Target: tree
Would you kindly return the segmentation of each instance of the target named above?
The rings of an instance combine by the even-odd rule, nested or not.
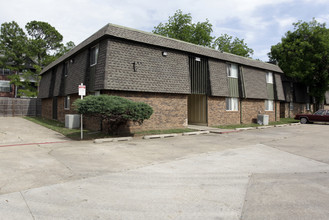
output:
[[[253,49],[249,48],[243,39],[236,38],[235,37],[233,41],[233,37],[226,34],[222,35],[215,40],[213,44],[213,48],[217,49],[223,52],[226,52],[234,54],[241,56],[247,57],[251,57],[253,54]]]
[[[19,26],[15,21],[10,22],[1,24],[0,35],[0,52],[4,55],[0,57],[2,66],[4,66],[9,69],[16,72],[21,71],[24,67],[25,60],[27,51],[26,49],[27,45],[27,37],[23,30]],[[12,65],[7,65],[9,63]]]
[[[139,102],[135,102],[118,96],[101,95],[99,96],[87,96],[83,99],[76,100],[73,104],[78,112],[85,115],[97,117],[103,121],[108,124],[108,134],[118,134],[119,128],[125,125],[130,121],[137,123],[141,125],[143,121],[150,118],[153,113],[153,109],[147,104]]]
[[[39,21],[32,21],[27,23],[25,27],[30,37],[28,46],[29,50],[29,55],[34,58],[37,65],[43,67],[49,64],[49,58],[58,52],[62,46],[61,41],[62,43],[63,36],[53,27],[49,24],[45,22]]]
[[[173,38],[184,41],[203,46],[210,47],[226,52],[235,54],[241,56],[247,57],[251,57],[253,53],[253,50],[247,46],[243,39],[236,38],[232,40],[234,38],[226,34],[222,35],[216,39],[216,37],[211,36],[212,32],[213,32],[212,25],[207,18],[205,22],[192,23],[192,17],[190,13],[184,15],[181,10],[177,10],[175,14],[169,17],[168,22],[164,24],[160,23],[159,25],[154,27],[153,33],[168,37]],[[213,42],[214,38],[216,40]]]
[[[1,66],[12,70],[18,74],[9,76],[11,83],[18,87],[18,96],[27,96],[32,97],[37,96],[37,87],[35,86],[35,82],[39,83],[39,74],[42,68],[49,64],[67,52],[75,46],[72,41],[68,42],[66,45],[62,44],[63,37],[56,29],[46,22],[36,21],[32,21],[26,24],[25,28],[26,28],[28,35],[23,31],[15,21],[1,24],[0,43],[0,52],[4,55],[0,60]]]
[[[271,47],[271,52],[269,55],[271,61],[276,61],[285,74],[295,80],[303,83],[308,86],[309,86],[311,95],[316,98],[317,104],[323,102],[325,93],[328,89],[329,79],[329,30],[326,28],[325,23],[321,24],[314,19],[308,23],[300,21],[294,24],[294,31],[288,31],[278,44]]]
[[[173,16],[170,16],[168,22],[164,24],[160,23],[159,25],[154,27],[153,33],[172,38],[204,46],[210,47],[213,39],[215,38],[211,36],[212,30],[212,24],[207,20],[204,22],[199,22],[196,24],[192,23],[192,17],[190,13],[184,15],[181,10],[177,10]]]

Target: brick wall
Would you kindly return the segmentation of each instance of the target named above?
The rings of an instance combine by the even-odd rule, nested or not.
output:
[[[222,125],[236,124],[240,124],[240,111],[226,111],[226,99],[222,97],[208,97],[208,124],[209,126]],[[239,108],[240,110],[240,105]]]
[[[273,111],[265,111],[265,100],[259,100],[247,99],[242,101],[242,123],[246,124],[250,123],[254,123],[257,122],[257,116],[259,113],[262,114],[269,115],[269,120],[270,122],[275,121],[275,119],[279,120],[280,118],[280,110],[279,106],[280,104],[279,102],[275,102],[276,108],[275,105]],[[275,113],[277,113],[276,117],[275,118]]]
[[[242,100],[239,104],[239,111],[226,111],[226,105],[225,98],[221,97],[208,97],[208,126],[223,125],[236,124],[240,124],[240,121],[245,124],[253,123],[257,122],[257,116],[259,113],[269,115],[269,121],[275,121],[275,112],[277,115],[276,119],[279,120],[280,118],[280,103],[276,101],[276,112],[275,110],[275,106],[273,111],[265,111],[265,100],[249,99]],[[242,121],[241,118],[241,110],[242,112]]]
[[[43,118],[52,119],[52,98],[45,98],[47,99],[43,99],[41,100],[42,108],[41,115]]]
[[[142,93],[130,92],[125,92],[107,91],[104,93],[111,95],[115,95],[119,96],[124,97],[131,100],[140,102],[144,102],[148,104],[152,107],[154,112],[149,120],[145,120],[141,126],[133,124],[130,124],[128,129],[132,132],[138,130],[156,130],[176,128],[182,128],[186,127],[187,123],[187,95],[167,94]],[[76,114],[73,108],[72,104],[76,99],[81,98],[77,95],[70,95],[70,101],[71,105],[70,110],[64,110],[64,97],[58,97],[57,104],[58,102],[57,110],[58,116],[58,120],[64,122],[65,120],[65,114]],[[42,117],[52,119],[52,98],[42,99]],[[101,125],[99,119],[95,118],[90,118],[84,117],[84,127],[93,130],[99,130]]]
[[[169,94],[142,93],[128,92],[124,92],[106,91],[106,94],[113,95],[121,96],[134,101],[148,103],[153,109],[153,113],[150,119],[145,121],[142,126],[130,124],[130,131],[143,130],[156,130],[161,129],[182,128],[186,127],[187,123],[187,95]]]
[[[282,102],[281,105],[281,117],[288,118],[294,118],[296,114],[303,113],[310,114],[314,112],[314,105],[312,104],[310,104],[310,110],[306,110],[306,104],[298,103],[293,103],[293,110],[290,110],[290,103],[284,102]]]

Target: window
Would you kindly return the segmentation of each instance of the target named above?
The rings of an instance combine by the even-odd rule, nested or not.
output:
[[[294,106],[293,102],[290,102],[290,111],[293,111],[294,110]]]
[[[69,61],[66,61],[64,64],[64,70],[63,68],[64,73],[64,76],[67,77],[68,75],[68,71]]]
[[[64,100],[64,108],[65,110],[69,110],[70,108],[70,96],[66,96]]]
[[[229,111],[238,111],[238,98],[226,98],[226,110]]]
[[[98,50],[98,46],[94,46],[96,47],[92,47],[90,53],[90,66],[93,66],[97,64],[98,52],[99,48]]]
[[[274,101],[272,100],[265,100],[265,111],[273,111],[274,107]]]
[[[310,111],[310,103],[306,103],[306,110],[309,111]]]
[[[266,83],[273,84],[273,73],[271,72],[267,72],[266,75]]]
[[[227,76],[230,77],[234,78],[238,78],[238,65],[236,64],[228,64],[227,67]]]
[[[0,92],[11,92],[11,90],[10,81],[0,80]]]

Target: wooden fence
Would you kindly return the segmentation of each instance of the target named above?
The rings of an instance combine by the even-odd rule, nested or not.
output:
[[[0,97],[0,117],[4,117],[23,116],[40,116],[41,114],[41,99],[33,98],[12,98]]]

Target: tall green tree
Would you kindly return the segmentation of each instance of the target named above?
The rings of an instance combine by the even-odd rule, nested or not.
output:
[[[27,23],[25,27],[27,31],[30,38],[29,39],[28,50],[29,48],[29,55],[33,58],[37,65],[43,67],[49,64],[49,58],[58,52],[62,46],[63,37],[54,27],[49,24],[45,22],[39,21],[32,21]]]
[[[212,24],[207,20],[203,22],[192,23],[192,17],[190,13],[184,15],[181,10],[177,10],[173,16],[170,16],[167,23],[161,23],[157,26],[154,27],[153,33],[172,38],[204,46],[210,47],[214,37],[211,36],[212,31]]]
[[[18,93],[19,96],[27,96],[32,97],[37,95],[37,89],[34,83],[39,81],[39,74],[42,68],[46,66],[71,49],[76,45],[71,41],[65,45],[62,43],[63,37],[56,29],[46,22],[38,21],[32,21],[26,24],[25,29],[26,27],[27,35],[19,25],[14,21],[11,22],[1,24],[0,41],[0,52],[2,55],[0,58],[0,64],[1,66],[15,71],[17,74],[9,76],[12,84],[19,88]]]
[[[226,34],[222,35],[217,38],[211,35],[213,31],[212,25],[207,18],[204,22],[193,23],[191,13],[185,14],[180,10],[177,10],[173,16],[169,16],[168,22],[164,23],[160,23],[159,25],[154,27],[153,33],[168,37],[173,38],[184,41],[203,46],[210,47],[226,52],[235,54],[241,56],[247,57],[251,57],[253,53],[253,50],[247,46],[243,39],[234,38]]]
[[[241,56],[247,57],[251,57],[253,54],[253,49],[249,48],[243,39],[235,38],[233,40],[233,37],[226,34],[223,34],[215,40],[213,44],[213,48],[214,48],[221,51],[230,53],[235,54]]]
[[[271,47],[271,51],[269,55],[271,61],[277,61],[280,68],[284,71],[286,75],[300,82],[302,82],[310,88],[310,94],[315,97],[318,104],[324,100],[324,93],[328,90],[329,78],[329,31],[326,27],[325,23],[321,24],[314,19],[309,22],[300,21],[294,24],[294,31],[288,31],[278,44]]]
[[[24,32],[15,21],[10,22],[6,22],[1,24],[0,35],[0,52],[2,55],[0,58],[2,66],[6,68],[10,69],[14,71],[21,71],[24,67],[26,57],[27,49],[27,42],[28,40],[26,35]],[[11,65],[6,65],[9,64]]]

